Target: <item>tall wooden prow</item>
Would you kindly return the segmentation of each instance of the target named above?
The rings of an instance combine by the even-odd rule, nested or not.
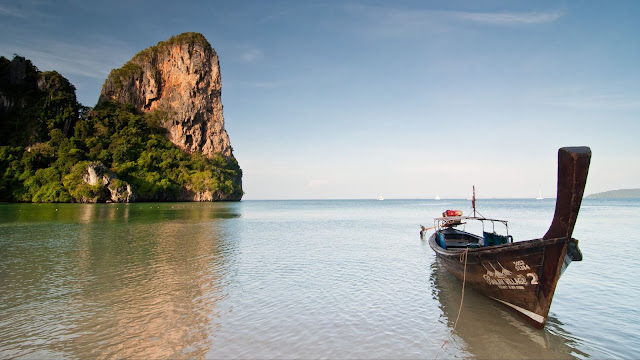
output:
[[[564,147],[559,149],[558,154],[558,176],[556,206],[553,220],[548,232],[544,235],[543,239],[563,238],[570,238],[572,235],[582,200],[587,178],[591,156],[591,151],[589,147]]]

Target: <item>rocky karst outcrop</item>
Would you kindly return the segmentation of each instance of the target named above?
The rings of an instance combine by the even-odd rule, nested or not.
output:
[[[41,72],[28,60],[16,55],[12,61],[0,55],[0,171],[0,201],[34,202],[231,201],[240,201],[243,195],[241,168],[233,155],[222,114],[220,69],[215,51],[201,34],[185,33],[142,51],[121,68],[112,71],[104,84],[99,103],[93,108],[82,107],[76,100],[75,87],[56,71]]]
[[[112,100],[131,104],[146,112],[157,111],[162,120],[162,126],[167,129],[167,135],[172,142],[187,152],[200,152],[208,156],[219,153],[227,157],[233,156],[229,138],[224,126],[223,109],[221,101],[221,80],[218,56],[206,39],[199,33],[184,33],[140,52],[121,68],[112,71],[103,86],[99,101]]]
[[[136,201],[131,186],[127,183],[121,180],[119,180],[115,174],[111,172],[101,163],[94,162],[89,164],[82,178],[85,183],[92,186],[102,187],[102,190],[96,192],[96,196],[83,198],[79,202],[107,202],[126,203]]]

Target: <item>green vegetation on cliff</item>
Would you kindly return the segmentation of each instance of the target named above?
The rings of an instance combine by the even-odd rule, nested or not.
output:
[[[68,121],[69,112],[80,108],[75,99],[75,88],[52,86],[44,96],[28,78],[22,86],[17,86],[9,92],[0,88],[0,98],[9,99],[0,104],[0,126],[2,133],[0,140],[0,201],[39,202],[70,202],[95,201],[105,189],[100,185],[89,185],[83,179],[89,163],[101,163],[118,178],[112,186],[120,187],[128,183],[133,187],[136,201],[168,201],[186,199],[184,195],[188,190],[198,193],[209,191],[221,199],[238,200],[242,197],[241,179],[242,172],[235,158],[218,155],[208,158],[199,153],[187,154],[170,142],[165,135],[165,129],[160,126],[164,117],[161,112],[145,114],[126,104],[105,101],[93,108],[82,108],[73,115],[73,121]],[[0,79],[5,78],[8,59],[1,57],[0,62]],[[25,103],[34,105],[24,113],[15,110],[14,104]],[[56,73],[40,73],[34,68],[33,80],[42,76],[62,77]],[[30,127],[38,130],[32,135]],[[72,105],[68,106],[72,95]],[[26,127],[21,125],[35,123]]]
[[[0,57],[0,144],[4,144],[16,146],[42,141],[48,137],[48,133],[54,129],[59,129],[68,134],[78,116],[79,106],[76,99],[75,87],[56,71],[40,72],[29,60],[15,55],[13,62],[4,57]]]
[[[212,49],[210,44],[202,34],[194,32],[186,32],[181,34],[173,36],[165,41],[161,41],[157,44],[143,50],[136,54],[132,60],[137,61],[143,60],[145,61],[157,55],[158,52],[163,50],[168,47],[180,44],[196,44],[201,46],[205,49]]]
[[[193,32],[188,32],[173,36],[166,41],[162,41],[155,45],[147,48],[138,53],[129,61],[119,69],[114,69],[110,72],[109,76],[113,81],[116,88],[121,88],[123,85],[123,81],[131,78],[134,74],[138,76],[142,74],[142,67],[138,64],[147,62],[151,59],[156,58],[160,52],[171,46],[179,44],[196,44],[201,46],[205,49],[213,49],[210,44],[202,34]]]
[[[142,74],[142,67],[139,65],[132,62],[128,62],[122,67],[118,69],[111,70],[110,77],[114,78],[114,83],[116,87],[121,88],[123,85],[121,80],[131,78],[135,74],[139,76]]]

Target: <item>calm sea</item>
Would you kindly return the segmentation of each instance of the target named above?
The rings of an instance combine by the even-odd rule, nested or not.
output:
[[[579,240],[585,261],[572,263],[559,281],[546,329],[534,330],[504,306],[466,289],[457,326],[452,332],[462,297],[461,285],[440,266],[428,245],[419,238],[419,225],[432,226],[432,218],[448,208],[468,211],[471,202],[460,200],[250,201],[219,203],[65,204],[0,204],[0,358],[390,358],[637,358],[640,350],[640,269],[639,232],[640,200],[584,200],[573,236]],[[553,199],[537,200],[478,200],[479,211],[487,217],[507,218],[515,241],[543,236],[551,221],[555,204]]]

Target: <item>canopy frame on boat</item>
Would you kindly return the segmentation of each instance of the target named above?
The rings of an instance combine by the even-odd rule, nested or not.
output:
[[[485,231],[485,221],[488,221],[492,223],[493,230],[495,233],[495,223],[497,222],[501,223],[505,226],[506,230],[506,235],[509,236],[508,221],[500,219],[494,219],[482,217],[472,216],[449,216],[447,217],[440,217],[434,218],[434,227],[438,230],[444,227],[456,226],[458,225],[465,224],[461,221],[466,220],[476,220],[481,222],[483,227],[483,231]]]

